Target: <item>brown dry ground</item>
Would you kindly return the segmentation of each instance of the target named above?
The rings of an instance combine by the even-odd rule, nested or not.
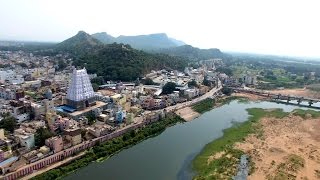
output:
[[[264,97],[252,94],[246,93],[232,93],[232,96],[239,97],[244,97],[249,99],[247,100],[256,101],[263,100],[266,98]]]
[[[315,91],[310,90],[305,88],[300,88],[302,89],[289,89],[277,90],[273,90],[269,91],[270,93],[279,94],[279,93],[283,95],[289,95],[300,96],[307,97],[311,98],[320,99],[320,93]]]
[[[180,109],[176,111],[177,116],[178,115],[187,121],[190,121],[196,118],[197,117],[201,116],[200,115],[199,113],[194,111],[191,107],[187,107]]]
[[[260,134],[250,135],[246,138],[244,142],[238,143],[235,144],[235,148],[239,149],[249,154],[255,165],[255,171],[247,178],[252,180],[267,179],[306,179],[311,180],[320,179],[320,118],[314,119],[309,118],[303,119],[300,117],[291,114],[282,119],[278,119],[271,117],[266,117],[260,120],[260,127],[262,130]]]

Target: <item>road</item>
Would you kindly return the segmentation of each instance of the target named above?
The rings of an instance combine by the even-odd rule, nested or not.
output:
[[[177,105],[170,106],[166,108],[164,108],[168,111],[166,112],[173,111],[174,111],[178,109],[184,108],[184,107],[192,105],[203,100],[213,96],[216,92],[220,91],[222,88],[221,82],[219,81],[218,83],[218,87],[216,88],[211,89],[210,91],[203,95],[191,100],[192,101],[189,101],[181,103],[175,104]]]
[[[203,95],[191,100],[192,101],[188,101],[181,103],[179,103],[175,105],[164,108],[167,112],[172,112],[185,107],[190,106],[203,100],[213,96],[214,94],[222,89],[222,85],[220,80],[218,81],[218,85],[217,87],[212,89],[208,92]],[[134,123],[138,123],[143,121],[146,116],[151,113],[156,112],[162,111],[164,109],[157,109],[159,110],[145,111],[145,113],[141,116],[139,117],[135,117],[133,120]]]

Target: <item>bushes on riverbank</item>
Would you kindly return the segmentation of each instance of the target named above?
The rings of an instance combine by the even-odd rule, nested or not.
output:
[[[215,100],[213,99],[208,98],[206,99],[201,101],[193,105],[192,108],[193,110],[199,113],[203,113],[210,110],[214,107],[215,103]]]
[[[34,177],[31,179],[38,180],[49,180],[56,179],[60,177],[64,176],[73,171],[86,166],[93,161],[99,160],[107,158],[123,149],[127,148],[140,142],[152,136],[159,134],[164,131],[167,127],[171,126],[179,122],[185,122],[181,117],[174,115],[169,115],[164,119],[137,130],[126,133],[123,135],[95,146],[89,149],[85,155],[79,159],[74,160],[64,165],[54,169],[48,171],[44,173]]]
[[[285,112],[281,109],[268,109],[252,108],[247,110],[250,116],[248,121],[235,125],[228,129],[224,130],[224,134],[222,137],[215,140],[207,144],[199,154],[195,158],[193,161],[193,168],[197,173],[194,179],[230,179],[235,176],[238,169],[238,166],[241,156],[245,153],[233,147],[236,142],[240,142],[244,141],[246,137],[250,134],[255,134],[258,138],[263,136],[263,130],[261,124],[258,123],[261,118],[266,117],[273,117],[277,119],[281,119],[286,117],[291,114],[295,116],[299,116],[303,118],[320,118],[320,111],[308,110],[297,109],[290,112]],[[254,171],[254,165],[249,156],[249,174]]]
[[[236,173],[240,157],[245,152],[232,148],[234,143],[243,141],[245,137],[249,134],[258,132],[259,128],[254,124],[261,118],[267,115],[277,117],[283,117],[288,114],[279,109],[271,111],[267,111],[259,108],[253,108],[247,110],[250,116],[249,120],[238,125],[232,127],[228,129],[224,130],[224,134],[222,137],[215,140],[205,146],[201,152],[196,157],[193,161],[193,168],[197,173],[194,179],[229,179],[233,177]],[[218,157],[209,162],[209,158],[213,156],[217,153],[222,153],[221,157]]]

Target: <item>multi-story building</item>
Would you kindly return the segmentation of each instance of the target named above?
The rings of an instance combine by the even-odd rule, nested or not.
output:
[[[20,75],[16,74],[16,72],[12,70],[7,70],[5,71],[0,71],[0,82],[5,83],[3,82],[7,82],[11,84],[22,84],[24,81],[24,79],[22,75]]]
[[[153,97],[149,96],[147,97],[142,101],[141,105],[143,109],[153,109],[155,105],[155,101]]]
[[[20,141],[20,145],[27,148],[28,149],[30,149],[34,147],[35,145],[35,141],[34,134],[32,133],[28,133],[21,129],[16,129],[18,130],[15,130],[14,134],[19,140]]]
[[[45,140],[45,142],[46,146],[47,146],[53,150],[55,154],[56,153],[62,151],[64,146],[63,145],[63,138],[60,136],[56,136]]]
[[[72,128],[64,130],[64,135],[67,141],[68,140],[73,146],[79,144],[80,144],[82,139],[81,138],[81,129],[79,128],[73,128],[71,129]]]
[[[88,75],[86,69],[84,68],[85,69],[78,70],[74,69],[72,75],[71,82],[67,92],[66,101],[67,99],[67,105],[77,110],[81,110],[86,108],[95,104],[94,96],[94,92]]]

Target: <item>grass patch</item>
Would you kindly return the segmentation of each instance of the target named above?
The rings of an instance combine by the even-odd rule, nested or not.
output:
[[[320,117],[320,112],[318,111],[312,110],[308,110],[296,109],[295,111],[294,109],[293,115],[303,117],[301,118],[305,119],[307,118],[307,114],[310,114],[312,118],[316,118]]]
[[[320,170],[315,170],[315,176],[320,179]]]
[[[215,100],[213,99],[208,98],[206,99],[201,101],[193,105],[192,108],[193,110],[199,113],[203,113],[210,110],[214,107],[215,103]]]
[[[268,179],[276,180],[280,180],[285,179],[292,180],[296,179],[296,177],[295,173],[299,171],[300,169],[304,167],[305,161],[303,158],[297,155],[293,154],[292,154],[288,156],[286,161],[285,162],[278,165],[274,176],[269,176]]]
[[[307,88],[308,89],[312,90],[313,91],[320,92],[320,84],[310,84],[312,85],[308,85]]]
[[[252,108],[247,110],[250,116],[248,121],[241,123],[241,124],[224,130],[224,134],[222,137],[215,140],[207,144],[199,154],[195,158],[193,161],[193,169],[198,173],[193,179],[230,179],[236,174],[239,161],[241,155],[245,153],[241,151],[233,148],[234,143],[244,141],[245,137],[249,134],[262,134],[263,132],[261,127],[257,122],[263,117],[270,116],[278,118],[283,118],[290,113],[283,112],[283,109],[266,110],[259,108]],[[230,158],[228,163],[221,163],[222,160],[227,160],[226,157],[222,156],[221,159],[214,160],[208,165],[207,160],[208,162],[209,157],[219,152],[225,151],[227,150],[226,156]],[[249,160],[250,167],[249,168],[249,173],[254,173],[254,163]],[[223,178],[220,173],[226,171],[222,174]]]
[[[250,103],[250,100],[249,99],[244,97],[240,97],[238,100],[238,103],[246,104]]]
[[[218,103],[221,105],[228,104],[232,101],[235,100],[242,100],[240,99],[244,100],[245,98],[246,97],[233,96],[229,96],[225,98],[218,99],[217,102]]]
[[[252,128],[254,123],[255,123],[261,118],[265,116],[268,112],[262,109],[258,108],[253,108],[246,111],[251,115],[248,121],[244,122],[240,125],[231,127],[231,128],[224,130],[224,135],[220,138],[217,139],[206,145],[203,149],[200,154],[197,155],[193,161],[193,169],[198,173],[194,179],[220,179],[221,177],[212,172],[220,172],[227,169],[228,174],[228,178],[231,178],[236,172],[237,168],[229,168],[232,167],[237,167],[238,163],[239,163],[239,159],[243,152],[234,150],[232,147],[235,142],[239,142],[243,141],[245,137],[249,134],[256,132],[256,129]],[[233,158],[238,159],[229,162],[233,164],[232,165],[228,163],[224,164],[215,161],[221,161],[217,160],[212,161],[209,165],[207,164],[208,158],[216,153],[227,150],[233,152],[238,152],[232,155]]]
[[[289,112],[285,112],[281,109],[273,109],[272,111],[266,110],[268,112],[266,116],[270,117],[274,117],[280,119],[281,119],[289,115]]]

